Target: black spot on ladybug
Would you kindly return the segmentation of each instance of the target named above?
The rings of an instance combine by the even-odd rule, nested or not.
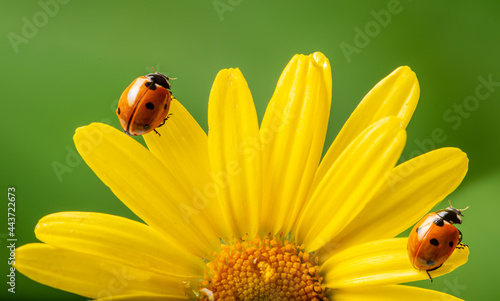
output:
[[[149,102],[145,104],[146,108],[152,110],[153,110],[155,106],[154,105],[153,103]]]
[[[440,227],[442,227],[444,224],[444,222],[442,218],[437,218],[432,222],[435,224]]]
[[[437,240],[438,239],[432,238],[430,241],[431,244],[435,246],[438,246],[439,245],[439,241]]]
[[[119,115],[121,112],[120,108],[117,108],[117,114]]]
[[[450,248],[451,247],[455,246],[454,245],[454,244],[451,240],[449,243]]]
[[[144,130],[149,130],[150,129],[150,125],[148,124],[147,124],[143,126]]]
[[[431,260],[429,260],[425,263],[430,266],[431,266],[435,264],[435,261]]]
[[[167,109],[167,104],[164,104],[164,109]]]
[[[156,85],[152,82],[147,81],[145,84],[145,86],[151,90],[155,90],[156,89]]]

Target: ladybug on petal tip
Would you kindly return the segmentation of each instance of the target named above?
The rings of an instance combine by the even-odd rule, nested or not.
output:
[[[459,209],[454,208],[450,202],[450,207],[430,213],[423,217],[413,228],[410,233],[408,240],[408,245],[407,249],[409,258],[414,268],[426,271],[432,284],[432,278],[429,272],[437,269],[442,266],[445,261],[450,257],[456,248],[461,249],[468,246],[461,243],[462,239],[462,233],[452,224],[462,224],[462,212],[470,207]]]
[[[140,77],[134,80],[123,92],[120,98],[116,112],[123,130],[127,134],[131,136],[142,135],[154,130],[159,135],[156,129],[164,124],[170,115],[169,111],[172,98],[171,87],[169,82],[170,78],[158,72],[154,72]]]

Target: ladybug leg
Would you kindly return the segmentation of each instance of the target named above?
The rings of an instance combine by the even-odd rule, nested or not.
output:
[[[462,234],[460,230],[458,230],[459,232],[459,239],[457,244],[457,248],[459,249],[463,249],[464,247],[468,247],[468,245],[464,244],[461,243],[462,239]]]
[[[430,280],[430,283],[433,283],[433,280],[429,272],[429,270],[426,270],[426,272]]]
[[[169,119],[170,115],[174,115],[171,113],[169,113],[165,119],[163,121],[158,127],[159,127],[163,126],[168,119]]]
[[[442,266],[443,264],[440,265],[434,268],[426,270],[426,272],[429,278],[431,283],[433,283],[433,279],[430,274],[429,272],[432,271],[436,270]]]
[[[163,121],[157,128],[158,128],[164,125],[165,123],[168,119],[170,115],[174,115],[171,113],[167,115],[167,116]],[[161,138],[161,134],[155,129],[154,128],[154,132],[160,136]]]

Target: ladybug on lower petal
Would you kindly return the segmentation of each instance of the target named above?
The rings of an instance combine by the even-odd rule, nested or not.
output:
[[[154,72],[140,77],[134,80],[123,92],[120,98],[116,112],[124,132],[131,136],[142,135],[154,130],[159,135],[160,135],[155,129],[163,125],[170,115],[169,111],[172,98],[171,87],[169,82],[170,78],[158,72]]]
[[[469,208],[461,209],[457,209],[452,207],[450,202],[450,207],[434,212],[428,214],[417,223],[411,231],[408,240],[408,255],[413,267],[419,270],[425,270],[432,283],[432,278],[429,272],[437,269],[442,266],[445,261],[450,257],[456,248],[463,248],[468,246],[461,243],[462,239],[462,233],[453,224],[462,224],[462,211]]]

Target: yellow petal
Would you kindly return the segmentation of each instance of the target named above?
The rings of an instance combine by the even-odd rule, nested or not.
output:
[[[305,243],[307,251],[312,251],[321,247],[333,238],[353,220],[383,183],[388,173],[395,165],[405,144],[406,134],[397,117],[383,119],[369,127],[355,139],[330,169],[312,194],[299,220],[296,231],[298,243]]]
[[[164,235],[171,240],[172,244],[183,245],[186,250],[200,257],[209,258],[212,251],[219,249],[218,237],[211,226],[211,222],[195,208],[200,201],[194,193],[188,183],[180,182],[174,173],[169,171],[161,161],[148,150],[132,138],[121,132],[105,124],[95,123],[77,129],[74,138],[77,150],[89,166],[96,174],[113,192],[121,201],[150,226]]]
[[[166,295],[146,294],[136,294],[132,295],[127,295],[111,296],[103,298],[101,298],[95,301],[175,301],[190,300],[186,297],[182,297],[171,295]]]
[[[330,111],[332,82],[330,65],[328,59],[321,53],[317,52],[308,56],[304,55],[295,55],[285,68],[277,84],[276,89],[267,107],[260,131],[263,153],[263,195],[262,218],[263,230],[275,233],[281,231],[288,233],[295,222],[303,206],[322,153]]]
[[[458,301],[463,300],[439,291],[400,285],[387,285],[385,286],[378,286],[349,289],[341,289],[333,291],[331,300],[340,301],[399,301],[403,300],[408,301],[420,301],[424,300],[443,301]]]
[[[313,187],[315,187],[346,148],[365,128],[377,121],[388,116],[395,116],[401,119],[402,124],[405,129],[416,107],[420,92],[418,81],[414,72],[408,66],[403,66],[398,68],[382,80],[370,90],[346,122],[322,160],[315,177]]]
[[[334,288],[345,288],[374,285],[379,285],[394,284],[429,279],[425,270],[420,271],[414,268],[410,262],[407,253],[407,238],[393,238],[395,239],[380,240],[354,246],[337,253],[330,257],[321,267],[321,273],[325,276],[324,283],[327,287]],[[456,249],[450,258],[439,269],[429,272],[433,278],[443,275],[466,263],[468,259],[469,251],[468,247],[461,249]]]
[[[81,212],[61,212],[42,217],[34,231],[38,239],[51,245],[97,256],[132,266],[138,269],[153,271],[159,274],[188,278],[202,278],[205,265],[200,258],[186,252],[182,246],[173,245],[157,232],[147,225],[121,217],[101,213]]]
[[[161,136],[153,132],[143,135],[145,141],[150,151],[154,154],[167,166],[177,170],[177,176],[187,179],[191,182],[197,182],[199,177],[206,176],[210,168],[208,154],[208,148],[207,135],[191,115],[176,98],[172,99],[170,111],[172,114],[162,127],[156,128]]]
[[[193,217],[199,214],[207,216],[218,233],[222,229],[226,228],[221,216],[219,203],[217,198],[213,196],[211,189],[213,185],[213,181],[210,177],[210,167],[208,151],[208,139],[206,134],[197,122],[178,100],[173,98],[171,104],[170,111],[172,114],[163,126],[156,129],[162,135],[160,136],[154,132],[143,135],[145,141],[150,151],[163,162],[164,166],[177,178],[179,182],[188,186],[193,196],[193,202],[191,208],[187,208],[188,212],[195,212]]]
[[[209,132],[208,139],[209,154],[212,171],[210,176],[213,180],[214,191],[219,200],[230,232],[220,233],[225,239],[229,238],[233,235],[241,237],[247,233],[253,238],[259,230],[259,220],[261,196],[261,168],[260,141],[258,121],[252,97],[246,81],[239,69],[224,69],[219,72],[214,82],[210,95],[208,113]]]
[[[341,233],[319,251],[327,256],[327,252],[337,251],[364,242],[386,238],[391,238],[404,231],[415,223],[439,202],[458,187],[467,172],[468,160],[466,154],[456,148],[442,148],[419,156],[399,165],[392,170],[381,188],[360,213]]]
[[[185,295],[182,287],[183,279],[159,274],[149,270],[139,269],[130,265],[105,258],[39,243],[35,243],[22,246],[16,250],[16,259],[15,268],[31,279],[46,285],[90,298],[102,298],[124,294],[139,294],[143,293],[172,295],[181,297]]]

